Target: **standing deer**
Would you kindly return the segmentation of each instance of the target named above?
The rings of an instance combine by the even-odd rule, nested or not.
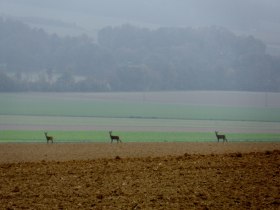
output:
[[[53,144],[53,139],[55,139],[51,136],[49,136],[48,137],[47,132],[44,132],[45,134],[46,139],[48,144],[50,140]]]
[[[122,142],[119,136],[116,136],[112,135],[112,131],[109,131],[110,136],[111,140],[111,144],[115,139],[117,142],[117,143]]]
[[[219,143],[220,138],[221,140],[222,138],[224,143],[226,141],[227,143],[227,139],[225,135],[218,134],[218,131],[215,131],[216,136]]]

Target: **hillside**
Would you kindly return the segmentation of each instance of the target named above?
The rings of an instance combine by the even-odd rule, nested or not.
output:
[[[99,31],[97,42],[86,36],[69,37],[60,37],[55,34],[50,35],[41,29],[31,28],[21,22],[9,19],[0,18],[0,91],[142,91],[165,90],[221,90],[256,91],[279,91],[280,77],[279,67],[280,63],[280,58],[266,54],[266,46],[262,41],[250,36],[238,36],[226,28],[218,27],[184,28],[159,28],[154,30],[127,25],[115,27],[106,27]]]

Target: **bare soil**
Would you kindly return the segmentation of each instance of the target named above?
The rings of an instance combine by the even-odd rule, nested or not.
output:
[[[0,144],[0,209],[280,209],[280,143],[145,143],[99,144]]]

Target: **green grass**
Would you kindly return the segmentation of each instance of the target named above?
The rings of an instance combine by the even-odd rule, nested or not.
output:
[[[203,142],[211,142],[216,141],[214,134],[215,128],[221,131],[236,129],[238,133],[227,133],[227,136],[230,141],[280,141],[280,108],[228,107],[206,106],[192,106],[184,104],[152,102],[148,102],[142,101],[137,103],[132,100],[119,100],[111,98],[106,100],[84,96],[79,99],[79,94],[71,95],[45,93],[0,93],[0,142],[40,142],[45,143],[46,141],[42,130],[33,131],[7,130],[1,129],[1,126],[17,125],[20,128],[25,126],[29,127],[40,126],[40,129],[49,126],[66,126],[69,131],[58,131],[50,130],[49,135],[55,136],[55,142],[109,142],[108,129],[115,128],[113,133],[120,136],[124,142],[178,142],[182,141]],[[82,129],[79,131],[78,126],[101,128],[96,131],[86,131]],[[181,132],[193,128],[199,129],[203,131],[214,131],[210,132]],[[148,132],[147,130],[157,130],[156,127],[166,132]],[[169,132],[171,130],[180,130],[180,132]],[[264,134],[259,133],[264,130]],[[277,134],[273,134],[278,130]]]
[[[234,107],[198,106],[194,106],[172,103],[173,104],[163,103],[140,102],[139,103],[128,101],[109,100],[105,101],[92,99],[67,98],[53,97],[50,95],[42,95],[44,96],[28,94],[2,94],[0,96],[0,105],[1,103],[0,115],[17,115],[50,116],[63,116],[86,117],[99,117],[122,118],[175,119],[200,120],[216,120],[239,121],[255,121],[280,122],[280,108],[268,108]]]
[[[215,142],[216,140],[214,133],[204,132],[132,132],[116,131],[112,134],[119,135],[123,142]],[[110,142],[110,138],[107,131],[51,131],[47,134],[55,137],[55,143],[75,142],[79,143],[88,142]],[[43,131],[0,131],[0,142],[3,143],[7,142],[11,143],[12,142],[27,143],[31,142],[42,143],[46,143],[45,137]],[[280,134],[268,134],[246,133],[230,133],[226,135],[230,142],[246,141],[275,142],[280,141]]]
[[[30,116],[0,115],[0,129],[3,125],[8,130],[12,130],[18,128],[29,128],[31,130],[35,128],[40,130],[44,129],[53,130],[55,129],[60,130],[94,130],[92,131],[101,130],[107,131],[110,130],[135,131],[195,131],[204,131],[202,132],[210,131],[214,132],[216,130],[222,131],[235,130],[235,132],[244,133],[260,133],[260,131],[267,133],[280,133],[280,122],[269,122],[247,121],[227,121],[205,120],[191,120],[169,119],[160,119],[128,118],[107,118],[85,117],[70,117],[48,116]]]

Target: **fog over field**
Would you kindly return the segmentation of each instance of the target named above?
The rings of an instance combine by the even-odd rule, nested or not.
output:
[[[0,91],[72,92],[149,91],[208,90],[280,92],[280,2],[276,0],[237,0],[233,1],[215,0],[208,1],[200,0],[152,0],[148,1],[136,0],[106,0],[102,1],[92,0],[59,0],[40,1],[34,0],[0,0]]]
[[[233,1],[215,0],[208,1],[200,0],[185,0],[187,1],[177,0],[173,1],[167,0],[132,0],[120,0],[116,1],[112,0],[105,0],[101,1],[97,0],[62,0],[58,1],[52,0],[47,1],[27,0],[23,1],[19,0],[1,0],[0,13],[21,18],[27,22],[33,22],[24,18],[31,17],[37,18],[38,21],[43,18],[66,22],[75,24],[87,33],[108,25],[118,25],[126,23],[130,23],[145,26],[157,27],[162,26],[170,26],[175,27],[180,26],[187,27],[191,26],[195,27],[216,25],[226,27],[237,32],[255,35],[279,43],[280,21],[280,2],[277,0],[237,0]]]

